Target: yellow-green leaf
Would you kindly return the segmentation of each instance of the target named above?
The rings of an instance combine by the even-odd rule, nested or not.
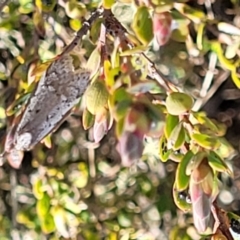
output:
[[[182,122],[180,122],[172,131],[169,137],[168,142],[169,149],[172,148],[173,150],[177,150],[181,148],[181,147],[185,141],[185,132]]]
[[[166,107],[169,114],[176,115],[180,115],[185,113],[191,109],[193,105],[193,99],[188,95],[184,93],[176,92],[174,92],[169,95],[168,96],[166,100]]]
[[[107,89],[103,81],[99,80],[95,80],[92,84],[87,90],[85,94],[87,110],[88,108],[89,112],[93,114],[94,115],[97,113],[102,111],[107,105],[109,94]]]
[[[43,197],[37,201],[36,208],[37,213],[40,219],[41,217],[41,219],[46,217],[44,216],[49,212],[50,204],[50,197],[45,193]]]
[[[191,135],[192,139],[198,144],[202,147],[208,149],[213,150],[218,148],[220,144],[220,143],[216,137],[212,137],[208,135],[204,134],[195,133]]]
[[[100,53],[98,47],[96,47],[92,52],[88,60],[86,68],[87,70],[88,68],[91,72],[91,76],[94,76],[99,70],[101,59]]]
[[[210,151],[208,157],[208,161],[209,165],[213,168],[213,170],[220,172],[225,172],[229,174],[229,175],[233,175],[232,171],[228,168],[227,164],[223,161],[219,155],[213,151]]]
[[[48,213],[49,214],[46,214],[44,218],[41,219],[40,224],[41,222],[41,227],[42,231],[46,234],[49,234],[55,231],[56,228],[55,225],[53,218],[53,216],[52,215]]]
[[[86,131],[87,130],[93,126],[95,118],[95,116],[89,112],[87,108],[86,107],[83,111],[82,120],[83,127]]]
[[[192,151],[188,151],[178,165],[176,173],[176,187],[178,191],[182,191],[186,189],[188,186],[190,177],[191,176],[187,175],[186,169],[187,171],[187,167],[191,160],[193,159],[194,155]]]
[[[143,6],[140,7],[139,6],[133,20],[132,27],[136,35],[141,42],[145,45],[149,44],[149,42],[153,39],[152,20],[147,7]]]
[[[40,200],[41,199],[43,198],[44,194],[42,186],[42,181],[41,179],[37,179],[33,184],[32,190],[35,197]]]
[[[160,145],[159,152],[159,156],[162,162],[166,162],[169,158],[170,154],[171,154],[172,150],[169,150],[167,147],[167,140],[164,134],[163,134],[160,139],[159,143]]]
[[[176,187],[176,183],[175,181],[173,188],[173,198],[175,203],[179,209],[185,212],[187,212],[191,210],[192,206],[190,202],[190,197],[186,194],[188,193],[183,192],[179,192]]]
[[[103,7],[106,9],[110,9],[115,2],[115,0],[103,0]]]
[[[166,124],[164,130],[165,135],[167,139],[170,137],[172,131],[176,126],[179,122],[179,117],[177,116],[173,116],[175,115],[168,114],[166,118]]]

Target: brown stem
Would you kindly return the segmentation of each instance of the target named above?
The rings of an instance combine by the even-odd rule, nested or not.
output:
[[[70,52],[78,45],[79,41],[81,41],[82,38],[87,32],[90,28],[93,22],[97,20],[102,14],[104,10],[101,8],[100,8],[93,12],[91,16],[88,20],[84,22],[82,27],[81,28],[77,33],[75,37],[72,41],[63,51],[60,55],[62,56],[69,53]]]

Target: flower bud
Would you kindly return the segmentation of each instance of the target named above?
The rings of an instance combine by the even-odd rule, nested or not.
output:
[[[154,36],[158,44],[161,46],[165,45],[168,41],[171,35],[172,29],[171,30],[172,21],[172,17],[170,13],[169,12],[165,12],[159,13],[155,12],[153,16],[153,30]]]
[[[199,164],[197,168],[193,170],[190,179],[190,183],[189,190],[191,198],[193,215],[194,224],[199,233],[204,233],[208,230],[213,230],[214,224],[214,220],[213,216],[211,212],[212,203],[215,199],[217,195],[217,188],[215,180],[214,182],[214,177],[213,172],[206,159],[202,159],[204,160]]]

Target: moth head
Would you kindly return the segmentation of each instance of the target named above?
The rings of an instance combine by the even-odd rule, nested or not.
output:
[[[32,134],[28,132],[26,132],[16,136],[15,141],[15,142],[14,146],[16,150],[23,151],[30,150],[32,141]]]

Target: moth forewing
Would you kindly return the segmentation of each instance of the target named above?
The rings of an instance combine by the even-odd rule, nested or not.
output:
[[[90,71],[86,70],[74,70],[72,57],[69,55],[64,55],[55,60],[48,68],[39,81],[35,90],[32,94],[18,126],[14,138],[14,142],[16,150],[29,150],[57,127],[70,112],[79,99],[84,93],[90,81]]]

